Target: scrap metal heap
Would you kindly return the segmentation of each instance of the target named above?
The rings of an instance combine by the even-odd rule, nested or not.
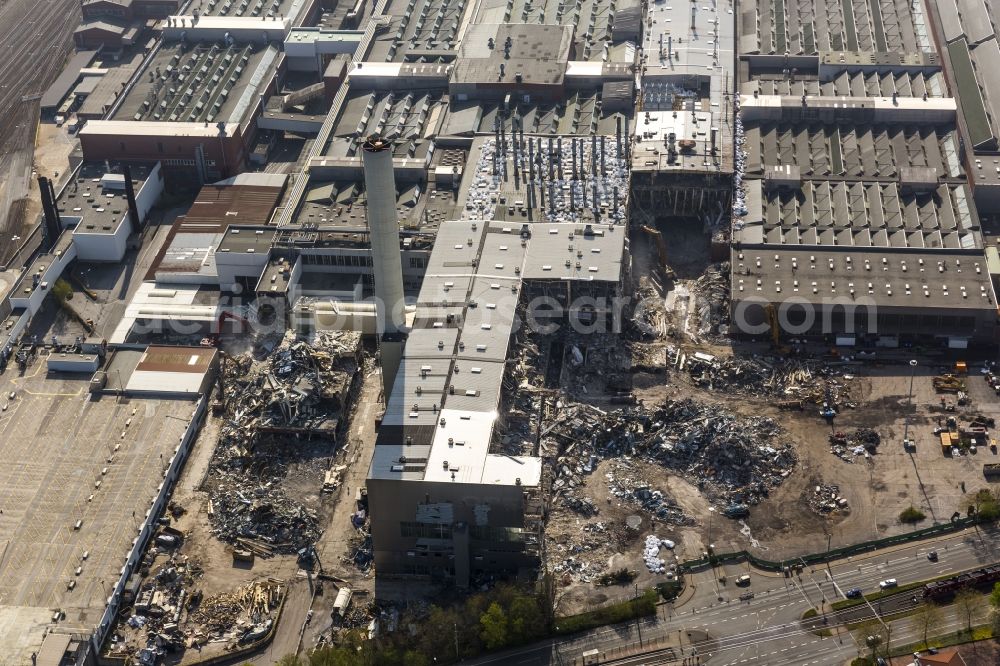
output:
[[[270,578],[250,582],[232,591],[205,599],[199,585],[203,571],[197,562],[179,554],[171,548],[167,552],[162,547],[151,549],[142,568],[150,574],[143,578],[136,574],[135,588],[130,587],[126,597],[134,603],[123,616],[112,638],[107,657],[129,658],[142,665],[161,663],[166,654],[194,647],[202,648],[210,643],[223,643],[226,651],[261,639],[271,627],[284,594],[283,581]],[[167,555],[159,566],[152,566],[162,553]]]
[[[630,457],[660,464],[688,479],[695,479],[699,489],[713,502],[726,505],[754,505],[766,498],[771,489],[781,484],[795,466],[797,457],[791,444],[780,441],[782,430],[774,420],[763,417],[743,417],[718,406],[687,399],[668,401],[654,408],[635,407],[606,412],[587,405],[574,405],[570,414],[545,434],[549,449],[559,449],[556,477],[553,482],[553,497],[568,493],[585,481],[582,477],[592,471],[600,459]],[[666,518],[672,515],[669,506],[660,505],[649,488],[640,487],[631,491],[641,507],[653,502],[655,515]],[[618,488],[626,487],[626,482],[619,480]]]
[[[799,406],[805,403],[819,404],[828,403],[835,408],[843,407],[854,408],[858,401],[853,392],[852,375],[845,373],[842,367],[820,361],[754,357],[719,357],[701,352],[687,352],[672,346],[667,349],[667,363],[688,374],[696,385],[710,390],[785,400],[788,404],[778,401],[774,405],[785,408],[795,402]]]
[[[272,352],[261,361],[255,361],[248,353],[228,360],[224,372],[225,418],[206,484],[210,494],[209,514],[213,533],[220,539],[247,549],[264,558],[275,553],[292,553],[313,543],[320,533],[316,513],[288,494],[281,483],[299,464],[320,464],[335,451],[338,426],[349,410],[352,388],[358,375],[360,355],[360,334],[353,332],[324,332],[315,336],[308,344],[289,332]],[[324,450],[312,451],[306,440],[317,439]]]
[[[876,452],[881,442],[881,438],[878,432],[870,428],[860,428],[848,433],[838,431],[831,434],[829,438],[832,453],[847,462],[854,462],[856,456],[868,457]]]

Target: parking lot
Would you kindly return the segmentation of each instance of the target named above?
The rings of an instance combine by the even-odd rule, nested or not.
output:
[[[38,649],[45,626],[60,609],[64,615],[57,625],[57,632],[90,631],[96,626],[140,525],[161,481],[163,471],[195,407],[191,401],[141,400],[88,394],[89,375],[48,377],[43,356],[30,365],[22,377],[13,365],[0,378],[0,532],[0,663],[28,663],[31,652]]]

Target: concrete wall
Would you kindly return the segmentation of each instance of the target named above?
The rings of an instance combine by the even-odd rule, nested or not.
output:
[[[369,479],[367,484],[376,570],[382,575],[451,577],[465,566],[472,575],[479,571],[515,571],[519,568],[536,566],[539,558],[524,551],[518,543],[482,541],[472,535],[475,528],[522,528],[524,524],[524,489],[519,486]],[[427,522],[418,520],[422,504],[449,504],[453,515],[447,525],[452,531],[451,538],[433,539],[403,536],[402,523]],[[464,530],[468,539],[463,547],[460,533]],[[462,557],[463,550],[467,550],[465,562]]]
[[[40,307],[43,300],[51,288],[61,276],[66,266],[76,258],[76,247],[70,242],[68,249],[59,256],[53,256],[39,277],[38,284],[31,289],[29,294],[25,295],[22,288],[31,286],[33,279],[31,275],[25,275],[16,292],[11,293],[10,301],[13,308],[25,307],[32,316],[36,313]]]
[[[219,287],[228,291],[239,277],[245,277],[259,279],[267,264],[269,254],[265,252],[257,253],[215,252],[215,258]]]
[[[179,477],[206,413],[207,398],[203,396],[195,403],[190,422],[172,456],[168,463],[167,472],[144,518],[138,537],[129,553],[121,575],[115,584],[108,604],[97,628],[91,638],[91,648],[94,654],[99,654],[102,646],[113,628],[115,619],[122,605],[122,596],[128,580],[138,567],[148,543],[156,531],[156,521],[164,510],[174,485]]]
[[[77,257],[84,261],[114,262],[121,261],[125,254],[131,229],[130,215],[127,211],[121,222],[113,233],[95,233],[76,230],[73,233],[73,243],[77,250]],[[140,218],[137,222],[138,227],[161,196],[164,188],[164,182],[161,164],[157,162],[136,194],[136,207]]]

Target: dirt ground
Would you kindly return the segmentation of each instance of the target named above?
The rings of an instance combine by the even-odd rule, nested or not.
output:
[[[223,421],[209,413],[171,499],[186,512],[170,524],[186,535],[174,558],[186,558],[189,565],[195,565],[202,570],[191,589],[201,590],[205,598],[233,591],[248,582],[268,578],[283,580],[288,590],[288,597],[270,655],[258,663],[273,663],[276,658],[296,650],[306,613],[311,607],[319,619],[326,615],[326,622],[308,623],[312,632],[329,626],[329,610],[336,595],[336,582],[326,582],[333,594],[314,595],[315,570],[311,575],[301,569],[295,555],[278,555],[268,558],[257,557],[252,565],[233,561],[232,547],[213,536],[208,514],[210,497],[204,486]],[[367,436],[373,429],[381,377],[369,370],[359,392],[355,409],[342,437],[353,443],[345,448],[330,446],[327,452],[318,451],[317,455],[333,456],[331,465],[348,464],[341,493],[321,494],[323,473],[307,455],[301,464],[292,465],[283,487],[290,496],[316,512],[324,531],[317,546],[324,572],[338,577],[349,578],[359,604],[374,587],[373,578],[342,563],[341,559],[350,553],[349,531],[354,532],[348,516],[354,509],[354,495],[366,475],[374,437]],[[169,655],[166,663],[181,664],[223,653],[225,643],[211,643],[200,651],[190,650],[182,654]],[[151,568],[153,572],[169,558],[167,554],[159,554]],[[139,640],[141,632],[121,628],[120,632]],[[302,643],[309,646],[313,637],[307,634]],[[240,351],[240,341],[236,341],[233,353]],[[354,486],[347,490],[348,480]]]
[[[932,430],[945,413],[930,380],[939,368],[936,363],[917,366],[913,383],[913,408],[909,422],[909,437],[917,441],[916,453],[904,452],[902,445],[910,374],[908,365],[860,365],[850,368],[856,393],[863,398],[856,409],[845,409],[829,426],[812,406],[801,412],[782,411],[766,400],[712,392],[692,385],[685,374],[672,372],[666,376],[635,375],[635,395],[649,406],[670,398],[690,397],[749,416],[770,416],[784,428],[783,439],[794,444],[799,460],[794,472],[741,522],[709,514],[709,504],[692,483],[655,464],[627,462],[631,470],[673,499],[698,523],[693,526],[652,525],[645,515],[640,528],[625,539],[604,537],[617,534],[627,515],[640,512],[609,497],[606,474],[619,460],[603,460],[578,492],[594,499],[601,513],[589,519],[555,505],[548,525],[549,557],[557,561],[574,553],[565,548],[565,535],[586,534],[601,522],[607,532],[598,532],[592,540],[600,545],[578,557],[606,564],[608,571],[624,567],[640,572],[639,585],[660,582],[665,577],[649,574],[642,560],[642,543],[648,533],[676,541],[675,556],[681,560],[698,557],[705,550],[709,535],[717,551],[748,550],[766,559],[782,559],[863,541],[902,533],[948,520],[955,511],[965,512],[968,494],[987,485],[981,473],[982,463],[998,461],[986,446],[973,455],[944,456]],[[868,461],[860,455],[850,464],[831,453],[828,438],[832,431],[848,431],[861,427],[873,427],[883,438],[877,454]],[[958,408],[959,421],[977,412],[1000,420],[1000,400],[986,384],[976,365],[967,379],[972,405]],[[627,597],[630,591],[577,582],[564,587],[562,612],[571,612],[618,596]],[[816,513],[807,502],[818,483],[839,486],[840,495],[848,500],[850,511],[826,516]],[[898,513],[912,505],[922,510],[928,518],[914,526],[899,523]],[[664,549],[660,555],[670,563],[672,556]]]
[[[717,339],[701,340],[689,334],[690,306],[672,306],[672,295],[689,288],[707,264],[706,238],[690,225],[662,226],[678,280],[666,283],[665,322],[634,347],[644,371],[632,374],[633,394],[648,407],[670,399],[691,398],[748,416],[765,416],[774,419],[784,429],[780,440],[793,444],[799,460],[793,472],[742,520],[731,520],[709,512],[709,503],[691,480],[656,465],[624,460],[631,471],[678,504],[694,525],[654,525],[647,515],[609,495],[607,473],[622,461],[603,460],[574,493],[594,500],[600,512],[588,519],[554,501],[546,530],[547,554],[550,567],[574,556],[572,574],[561,573],[560,612],[571,613],[633,594],[631,587],[598,587],[595,582],[599,572],[627,568],[638,573],[641,587],[665,580],[666,576],[650,574],[643,561],[643,541],[650,534],[677,542],[672,554],[664,548],[659,554],[667,563],[701,556],[710,541],[721,552],[747,549],[765,559],[778,560],[901,533],[949,520],[954,512],[965,513],[968,495],[986,484],[981,472],[983,462],[1000,462],[988,447],[962,457],[943,456],[933,429],[946,414],[932,385],[932,377],[945,369],[940,358],[920,358],[914,371],[912,407],[908,408],[911,374],[906,350],[879,350],[879,356],[894,363],[856,362],[841,369],[848,375],[857,407],[843,409],[830,424],[820,417],[817,406],[810,405],[803,411],[780,411],[772,400],[695,386],[687,374],[671,368],[656,372],[646,367],[651,359],[662,366],[667,345],[679,346],[686,354],[701,351],[721,357],[754,352],[764,357],[772,354],[765,345],[734,344]],[[830,452],[829,434],[863,427],[875,429],[883,439],[877,454],[867,460],[860,455],[849,463]],[[1000,419],[1000,401],[979,373],[983,365],[970,363],[967,389],[973,404],[956,408],[960,423],[974,412]],[[658,276],[656,252],[645,236],[633,234],[632,277]],[[816,485],[836,485],[850,511],[821,515],[808,506]],[[899,523],[899,513],[912,505],[928,516],[915,526]],[[916,452],[903,451],[904,426],[909,411],[909,438],[916,440]],[[624,518],[635,513],[644,517],[637,531],[625,529]],[[587,392],[589,401],[600,401],[594,390]],[[954,404],[955,396],[950,393],[945,400]],[[829,349],[814,349],[818,356]]]

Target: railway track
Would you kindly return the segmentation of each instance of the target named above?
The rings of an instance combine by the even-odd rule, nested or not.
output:
[[[33,222],[11,210],[18,200],[28,196],[39,107],[38,98],[57,77],[73,47],[72,34],[80,19],[79,4],[74,0],[52,0],[45,2],[30,0],[9,0],[0,6],[0,54],[6,66],[0,70],[0,178],[5,183],[3,195],[0,199],[0,265],[16,249],[18,242],[13,240],[13,236],[24,236],[25,227]]]

